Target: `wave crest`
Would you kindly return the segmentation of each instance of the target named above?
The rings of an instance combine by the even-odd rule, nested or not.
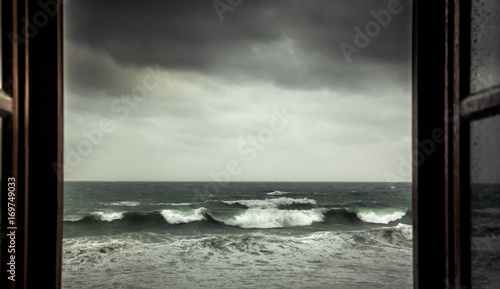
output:
[[[274,208],[251,208],[238,215],[226,219],[216,216],[210,216],[215,220],[230,226],[235,226],[243,228],[278,228],[285,227],[306,226],[310,225],[314,222],[322,222],[325,217],[322,210],[318,209],[304,210],[281,210]]]
[[[124,212],[95,212],[91,214],[99,220],[109,222],[116,220],[122,219],[124,216]]]
[[[357,217],[364,222],[370,223],[385,224],[396,221],[402,218],[406,215],[406,210],[403,211],[399,210],[388,212],[384,210],[373,210],[371,211],[365,211],[357,212]]]
[[[199,221],[206,219],[205,214],[206,210],[207,209],[202,207],[194,210],[162,210],[161,213],[167,222],[171,224],[179,224],[188,223],[192,222]]]
[[[284,195],[289,194],[289,192],[279,191],[274,191],[272,192],[266,193],[266,195],[273,196],[280,196]]]
[[[103,203],[104,205],[111,206],[125,206],[132,207],[139,206],[140,204],[140,202],[136,201],[121,201],[119,202],[115,202]]]
[[[230,205],[239,204],[245,206],[249,208],[277,208],[281,206],[285,206],[297,204],[303,204],[316,205],[316,200],[306,198],[298,199],[283,197],[277,198],[260,200],[256,199],[250,200],[223,201],[222,202]]]

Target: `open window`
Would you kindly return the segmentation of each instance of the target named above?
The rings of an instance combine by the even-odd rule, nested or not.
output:
[[[498,4],[491,1],[432,1],[414,0],[413,106],[413,148],[414,284],[414,288],[464,288],[472,285],[475,289],[498,284],[491,274],[499,271],[493,267],[484,276],[481,258],[489,258],[492,252],[498,252],[491,238],[497,238],[495,225],[498,221],[493,213],[498,209],[498,134],[500,105],[498,37]],[[0,93],[0,115],[2,119],[2,191],[1,288],[60,288],[62,223],[62,174],[54,174],[54,167],[63,163],[62,126],[62,5],[55,1],[3,1],[2,6],[2,89]],[[15,209],[15,282],[10,281],[7,262],[10,258],[8,220],[8,180],[15,177],[16,188]],[[425,145],[432,148],[432,154],[426,154],[421,148]]]

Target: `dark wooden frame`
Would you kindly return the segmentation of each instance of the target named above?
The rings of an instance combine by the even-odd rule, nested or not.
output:
[[[500,86],[487,87],[479,92],[470,93],[471,74],[471,0],[414,1],[413,88],[413,141],[414,163],[413,167],[414,219],[414,288],[471,288],[471,255],[470,242],[471,220],[470,143],[470,122],[474,120],[500,114]],[[420,164],[417,156],[419,145],[427,139],[432,139],[432,134],[436,129],[444,131],[444,143],[434,143],[436,150]]]
[[[61,283],[63,194],[62,177],[51,168],[53,163],[63,163],[63,40],[62,13],[62,1],[53,1],[56,5],[56,13],[49,13],[35,0],[3,0],[2,5],[2,49],[3,69],[2,81],[4,90],[1,105],[3,120],[3,145],[2,192],[7,188],[6,179],[12,177],[16,179],[17,196],[16,215],[17,226],[16,237],[16,282],[7,280],[5,258],[7,257],[6,226],[2,226],[2,234],[0,288],[60,288]],[[5,210],[2,210],[2,224],[6,224]],[[6,200],[6,194],[2,194],[3,205]]]
[[[447,5],[445,1],[422,1],[413,1],[413,74],[412,109],[413,123],[412,128],[413,142],[412,146],[413,158],[413,230],[414,288],[444,288],[447,276],[446,263],[449,256],[446,244],[447,232],[445,216],[450,213],[446,210],[447,197],[445,193],[446,161],[446,144],[434,142],[435,148],[433,153],[428,155],[419,152],[419,145],[428,140],[432,140],[436,131],[445,131],[445,121],[443,117],[445,109],[444,93],[446,89],[445,80],[447,71],[445,62],[447,55],[445,47],[446,36],[445,29],[447,24],[445,17]]]
[[[444,131],[444,142],[433,142],[435,148],[434,152],[421,161],[418,155],[414,155],[413,175],[414,247],[414,288],[469,288],[470,284],[470,213],[469,147],[468,123],[464,121],[460,103],[469,84],[470,58],[470,1],[449,0],[441,1],[422,1],[414,1],[413,88],[413,153],[418,154],[419,145],[432,138],[435,131]]]

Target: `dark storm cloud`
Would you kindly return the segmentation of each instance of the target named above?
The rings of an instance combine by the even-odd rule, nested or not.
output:
[[[311,89],[325,87],[341,90],[372,90],[381,89],[377,85],[388,80],[396,83],[409,81],[408,63],[410,55],[410,1],[400,0],[402,12],[391,17],[391,22],[358,54],[353,54],[351,64],[347,62],[339,47],[340,42],[345,42],[354,45],[355,25],[363,29],[365,24],[373,19],[370,11],[386,10],[388,1],[328,1],[323,0],[297,1],[283,1],[245,0],[231,12],[224,12],[224,21],[221,21],[211,1],[200,0],[154,1],[108,0],[73,0],[66,6],[66,27],[67,39],[79,46],[85,46],[102,55],[107,55],[120,65],[139,67],[159,65],[167,69],[199,71],[232,82],[267,81],[286,88],[299,89]],[[81,86],[110,86],[112,96],[120,93],[112,86],[121,87],[126,78],[103,82],[100,74],[111,75],[112,71],[97,72],[93,65],[95,60],[87,61],[85,56],[75,57],[68,56],[68,79],[77,79]]]
[[[368,1],[354,0],[244,0],[231,11],[225,11],[222,22],[213,4],[214,0],[140,1],[122,0],[71,0],[65,7],[65,152],[78,151],[82,143],[88,142],[89,131],[95,132],[104,118],[117,127],[110,133],[103,133],[102,142],[92,147],[92,153],[83,155],[78,165],[70,162],[76,158],[64,157],[73,172],[65,177],[76,180],[211,180],[210,173],[224,168],[228,160],[236,159],[245,165],[243,173],[233,180],[321,180],[338,181],[361,180],[383,181],[383,172],[392,171],[400,165],[398,157],[410,155],[410,78],[411,0],[400,0],[401,13],[391,15],[391,21],[370,39],[370,43],[351,56],[351,62],[347,62],[339,46],[343,42],[355,46],[355,26],[365,30],[365,25],[374,19],[370,11],[380,12],[396,0]],[[247,155],[240,153],[241,142],[250,142],[268,129],[272,117],[285,110],[297,117],[260,150],[255,162],[246,163]],[[132,96],[135,88],[144,86],[144,78],[152,68],[157,69],[160,84],[138,100]],[[240,0],[215,0],[224,3],[235,3]]]

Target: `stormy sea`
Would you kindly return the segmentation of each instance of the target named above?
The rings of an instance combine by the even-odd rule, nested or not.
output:
[[[231,182],[227,183],[181,182],[65,182],[64,203],[63,275],[63,288],[169,288],[173,289],[218,288],[412,288],[412,239],[411,184],[298,182]]]

